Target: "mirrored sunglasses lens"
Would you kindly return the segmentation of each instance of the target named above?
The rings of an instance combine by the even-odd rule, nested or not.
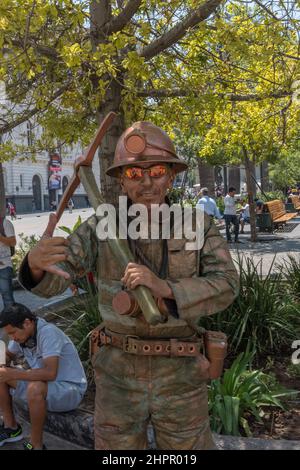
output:
[[[130,179],[138,179],[142,177],[142,172],[141,168],[135,167],[131,167],[133,168],[127,168],[125,172],[126,177]]]
[[[160,166],[155,166],[150,169],[150,176],[153,177],[160,177],[166,174],[166,167]]]

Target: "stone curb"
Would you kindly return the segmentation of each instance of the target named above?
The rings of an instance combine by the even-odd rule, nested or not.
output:
[[[93,414],[80,409],[74,411],[65,413],[48,413],[45,430],[55,435],[88,449],[94,449],[93,427]],[[242,437],[218,435],[214,433],[214,439],[219,450],[300,450],[300,441],[279,439],[246,438]],[[29,418],[28,411],[18,402],[14,402],[15,405],[16,415],[28,422]],[[154,434],[152,427],[148,426],[148,440],[150,449],[155,449]]]
[[[62,413],[48,413],[44,429],[50,433],[67,440],[73,443],[89,449],[94,449],[93,424],[93,414],[82,410],[80,408],[76,410]],[[25,408],[22,402],[14,400],[14,406],[15,412],[17,417],[26,421],[30,423],[28,410]]]

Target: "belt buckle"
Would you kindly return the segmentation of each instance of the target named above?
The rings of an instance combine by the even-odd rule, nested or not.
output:
[[[112,344],[112,337],[106,332],[104,328],[99,332],[100,345],[107,345]]]
[[[129,349],[130,345],[129,344],[129,340],[131,339],[135,339],[139,340],[140,338],[138,336],[134,335],[126,335],[124,336],[123,345],[123,351],[128,352],[126,353],[137,354]]]

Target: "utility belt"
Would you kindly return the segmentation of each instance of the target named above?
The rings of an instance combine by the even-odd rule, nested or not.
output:
[[[102,345],[109,345],[120,349],[129,354],[151,356],[198,356],[203,349],[203,339],[195,335],[194,336],[183,340],[179,338],[154,338],[142,338],[137,336],[121,334],[109,331],[105,328],[100,326],[93,331],[90,338],[90,351],[92,356]]]
[[[143,338],[132,335],[128,335],[112,332],[101,325],[93,330],[90,337],[90,355],[91,357],[98,351],[101,346],[107,345],[118,348],[127,353],[135,355],[148,356],[185,357],[198,357],[204,355],[210,363],[208,373],[210,379],[216,379],[222,374],[224,361],[227,351],[227,337],[223,332],[205,331],[202,338],[196,335],[191,337],[182,339],[178,338]]]

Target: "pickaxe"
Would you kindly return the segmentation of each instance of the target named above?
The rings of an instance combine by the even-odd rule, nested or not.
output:
[[[57,221],[59,220],[69,200],[81,182],[85,189],[92,207],[97,211],[98,205],[105,203],[98,187],[92,169],[92,163],[95,153],[108,129],[116,116],[115,112],[110,112],[102,122],[94,138],[84,156],[78,157],[75,162],[74,167],[74,173],[64,193],[60,202],[56,213]],[[151,293],[147,287],[143,286],[138,286],[132,292],[142,311],[147,322],[153,325],[164,321]],[[107,238],[111,250],[124,270],[129,262],[135,262],[134,257],[129,247],[127,240],[116,238]]]

